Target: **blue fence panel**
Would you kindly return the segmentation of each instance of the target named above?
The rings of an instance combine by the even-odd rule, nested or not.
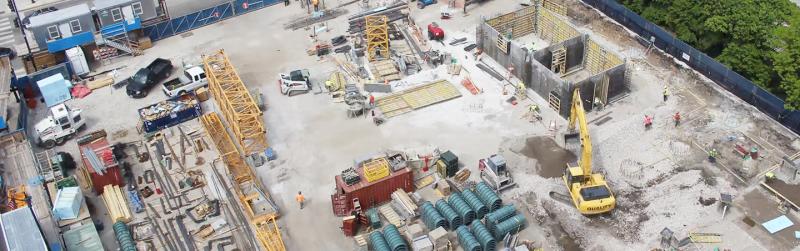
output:
[[[236,14],[233,7],[233,2],[228,2],[212,7],[208,8],[186,15],[178,17],[144,28],[144,33],[154,41],[160,40],[169,37],[191,30],[196,29],[235,16]]]
[[[279,0],[236,0],[234,4],[235,12],[237,16],[263,8],[267,6],[275,4],[279,2]]]
[[[769,116],[774,118],[795,132],[800,132],[800,111],[791,111],[784,109],[784,101],[754,84],[749,80],[734,72],[712,58],[675,37],[664,29],[650,22],[613,0],[582,0],[647,40],[654,38],[654,45],[669,54],[687,63],[691,67],[743,100],[754,106]],[[688,60],[684,55],[689,56]]]

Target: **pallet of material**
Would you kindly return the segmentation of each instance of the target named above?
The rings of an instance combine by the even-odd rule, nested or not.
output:
[[[105,76],[107,77],[97,77],[93,80],[87,81],[86,84],[87,87],[92,90],[98,89],[112,84],[114,83],[114,78],[109,76]]]
[[[119,186],[113,185],[106,185],[103,192],[102,197],[112,221],[113,222],[119,221],[128,222],[132,221],[132,215],[130,210]]]
[[[371,62],[370,67],[375,80],[380,81],[390,81],[402,79],[401,78],[399,71],[392,60],[382,60],[378,61]]]

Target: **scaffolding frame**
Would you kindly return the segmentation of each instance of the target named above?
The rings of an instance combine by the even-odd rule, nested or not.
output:
[[[220,154],[220,157],[227,168],[235,183],[233,189],[238,198],[238,202],[248,218],[250,223],[261,246],[268,251],[286,251],[280,230],[277,225],[276,220],[279,215],[277,207],[271,199],[271,195],[263,188],[252,169],[239,154],[233,141],[228,135],[226,129],[218,115],[214,112],[201,116],[201,122]],[[265,200],[272,206],[273,212],[266,212],[260,211],[254,208],[254,200],[261,201]]]
[[[205,71],[208,76],[210,90],[221,110],[241,148],[236,148],[240,154],[245,155],[258,152],[262,152],[268,147],[266,135],[266,130],[262,118],[262,113],[225,53],[221,48],[217,53],[209,56],[203,55],[203,62]]]
[[[388,25],[388,16],[383,15],[366,16],[366,28],[365,32],[367,41],[367,52],[368,60],[371,61],[375,60],[378,53],[384,58],[389,58],[389,48]]]

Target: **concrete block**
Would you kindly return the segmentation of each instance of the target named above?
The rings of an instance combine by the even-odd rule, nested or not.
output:
[[[390,93],[392,92],[391,85],[383,84],[384,83],[376,84],[370,84],[366,83],[365,85],[364,83],[364,90],[367,92],[386,93]]]
[[[447,236],[447,232],[443,227],[439,227],[429,232],[428,237],[429,237],[431,241],[433,241],[435,247],[439,247],[446,246],[448,241]]]
[[[412,246],[414,251],[433,251],[433,244],[429,238],[428,236],[422,236],[415,238],[412,242]]]
[[[451,189],[449,184],[445,179],[441,179],[437,184],[437,189],[441,192],[443,196],[449,196],[451,192]]]
[[[421,236],[424,236],[424,232],[423,228],[421,224],[413,224],[408,226],[406,232],[408,239],[413,240]]]

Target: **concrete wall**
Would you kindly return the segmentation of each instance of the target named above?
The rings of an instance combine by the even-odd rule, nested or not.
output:
[[[584,43],[586,35],[572,38],[560,43],[551,45],[546,48],[536,51],[533,56],[536,60],[549,69],[551,68],[552,56],[552,51],[557,48],[563,45],[567,51],[567,58],[566,67],[568,72],[578,67],[583,67],[584,59]]]
[[[500,33],[495,27],[512,31],[522,23],[530,20],[530,7],[523,10],[506,14],[487,20],[478,26],[476,34],[477,45],[483,52],[504,67],[514,66],[515,70],[514,75],[521,80],[531,89],[545,100],[550,100],[551,94],[560,100],[560,108],[558,112],[562,117],[568,118],[574,89],[579,87],[584,109],[590,110],[593,105],[595,87],[601,82],[606,75],[609,79],[608,92],[609,101],[628,90],[625,81],[625,65],[619,56],[606,50],[590,39],[589,35],[579,33],[568,23],[546,9],[540,9],[536,13],[535,28],[540,38],[547,40],[553,44],[545,48],[532,53],[514,41],[510,43],[508,54],[501,52],[497,45],[497,38]],[[567,71],[583,68],[595,75],[575,83],[564,80],[550,69],[552,60],[552,51],[562,46],[567,50],[566,65]],[[540,104],[544,107],[550,107],[549,104]],[[520,34],[511,34],[515,37]]]
[[[484,54],[492,58],[500,64],[505,66],[512,65],[515,67],[514,75],[525,83],[525,85],[546,100],[548,100],[551,93],[561,100],[560,110],[559,114],[565,117],[569,115],[569,102],[571,102],[570,89],[570,84],[563,80],[556,74],[549,70],[549,68],[534,59],[534,55],[527,50],[512,42],[509,51],[511,52],[507,55],[499,50],[496,45],[496,38],[499,33],[487,24],[483,23],[478,27],[477,38],[477,44],[482,50]],[[545,107],[550,107],[546,104],[541,105]]]

